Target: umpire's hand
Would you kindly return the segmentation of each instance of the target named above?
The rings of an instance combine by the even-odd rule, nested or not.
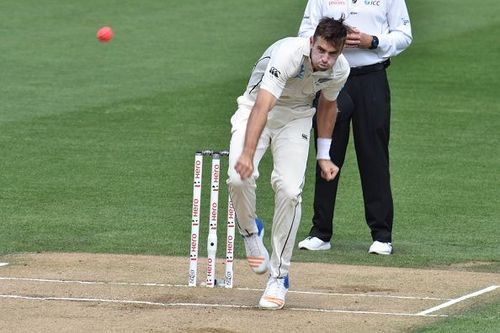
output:
[[[331,160],[321,159],[317,161],[319,166],[321,169],[321,175],[325,180],[330,181],[334,179],[337,175],[339,171],[339,169]]]

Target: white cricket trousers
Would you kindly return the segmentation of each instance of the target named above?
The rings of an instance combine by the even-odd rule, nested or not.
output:
[[[232,135],[230,145],[228,178],[227,183],[235,210],[240,233],[244,235],[257,232],[257,228],[255,224],[256,212],[256,181],[259,176],[258,166],[266,150],[270,147],[273,158],[273,169],[271,177],[271,182],[275,195],[275,205],[272,229],[272,252],[270,260],[270,274],[274,277],[285,277],[288,273],[296,236],[301,217],[301,197],[308,157],[310,133],[312,125],[312,119],[308,117],[292,120],[280,128],[271,128],[265,127],[258,143],[254,159],[254,171],[252,176],[242,181],[234,167],[243,149],[248,118],[251,109],[241,106],[231,119],[232,127]]]

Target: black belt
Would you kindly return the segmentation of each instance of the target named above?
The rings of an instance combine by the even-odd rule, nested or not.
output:
[[[372,72],[380,71],[385,69],[386,68],[390,65],[390,59],[387,59],[386,61],[370,65],[355,67],[351,67],[350,70],[350,76],[354,76],[366,74]]]

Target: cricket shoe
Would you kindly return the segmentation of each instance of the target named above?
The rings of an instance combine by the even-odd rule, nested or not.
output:
[[[300,249],[311,250],[328,250],[332,247],[331,246],[330,242],[326,242],[316,237],[309,236],[309,237],[298,243],[299,250]]]
[[[389,242],[384,242],[374,241],[370,247],[368,251],[368,253],[384,255],[391,255],[393,251],[392,244]]]
[[[285,277],[279,278],[273,277],[269,277],[266,288],[259,302],[259,306],[261,309],[272,310],[277,310],[282,309],[285,304],[285,297],[287,292],[289,288],[289,279],[287,274]]]
[[[264,225],[260,219],[256,218],[255,220],[258,230],[259,231],[248,236],[244,236],[244,241],[247,259],[248,262],[253,271],[258,274],[263,274],[267,272],[269,264],[269,256],[268,252],[263,243],[264,229]]]

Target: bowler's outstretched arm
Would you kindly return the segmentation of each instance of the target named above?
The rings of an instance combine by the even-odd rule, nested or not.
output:
[[[254,169],[253,160],[257,145],[263,130],[266,124],[269,111],[273,108],[277,101],[276,97],[266,90],[265,89],[261,89],[258,94],[254,105],[251,111],[247,125],[244,145],[242,153],[235,165],[235,169],[243,180],[252,175]]]

